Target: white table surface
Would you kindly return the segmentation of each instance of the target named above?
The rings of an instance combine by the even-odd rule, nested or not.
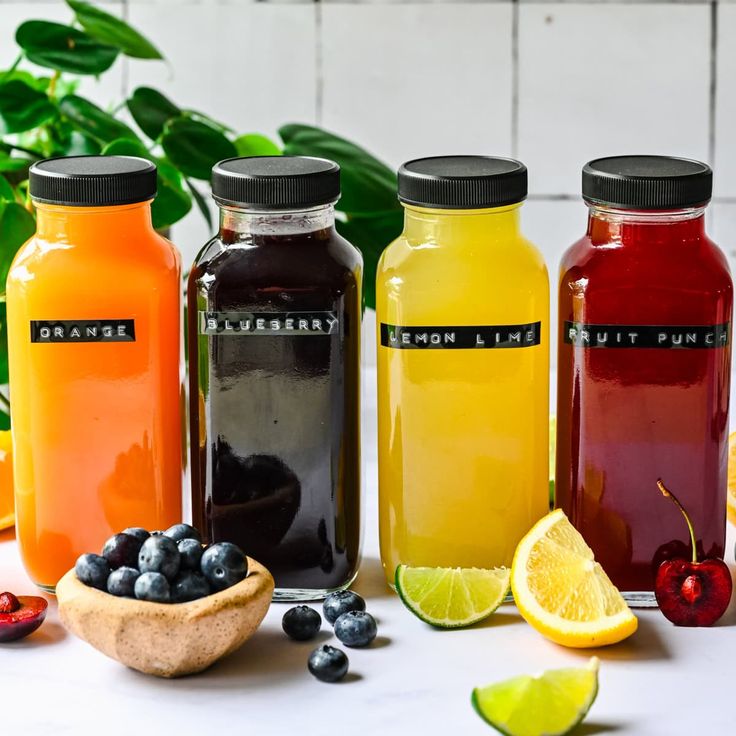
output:
[[[354,734],[478,735],[496,733],[480,720],[470,706],[471,688],[519,674],[585,663],[593,653],[602,659],[599,696],[579,734],[632,734],[636,736],[725,736],[736,731],[736,605],[711,629],[676,629],[655,610],[641,611],[639,631],[628,641],[608,649],[571,651],[545,640],[522,620],[513,605],[504,605],[488,621],[468,630],[436,631],[412,617],[385,585],[378,557],[376,479],[374,371],[366,373],[364,451],[366,473],[364,559],[355,589],[367,599],[369,609],[378,620],[379,635],[372,648],[348,651],[351,674],[346,682],[333,685],[318,682],[307,672],[306,661],[316,642],[296,643],[285,638],[279,622],[287,606],[274,603],[257,635],[241,649],[200,675],[173,680],[156,679],[125,668],[64,631],[59,622],[53,598],[45,625],[24,641],[0,645],[0,734],[97,735],[135,734],[278,736],[289,734],[347,736]],[[12,532],[0,533],[0,587],[21,594],[36,594],[21,565]],[[335,642],[325,621],[318,643]],[[733,563],[733,528],[726,556]]]

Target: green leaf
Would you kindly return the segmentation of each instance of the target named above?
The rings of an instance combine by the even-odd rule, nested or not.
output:
[[[185,176],[202,180],[210,180],[212,166],[220,160],[237,156],[237,151],[233,143],[220,132],[201,122],[184,117],[180,117],[169,122],[165,127],[161,142],[163,148],[168,158]]]
[[[397,196],[397,177],[391,169],[362,148],[333,134],[316,127],[294,124],[281,127],[279,133],[285,144],[284,153],[288,155],[302,155],[324,157],[335,161],[341,166],[341,182],[342,196],[336,208],[351,215],[363,215],[380,212],[401,211]]]
[[[96,139],[89,137],[77,131],[72,131],[62,144],[63,148],[63,155],[67,156],[94,155],[101,153],[101,145]]]
[[[148,59],[163,59],[162,55],[155,46],[136,30],[120,19],[88,3],[75,0],[67,0],[67,4],[75,13],[76,19],[88,34],[99,41],[119,49],[127,56],[135,58]]]
[[[282,152],[278,145],[266,136],[255,133],[240,135],[234,141],[238,156],[262,156],[281,155]]]
[[[74,95],[68,95],[60,101],[59,106],[62,112],[71,123],[75,127],[83,133],[103,143],[107,143],[119,138],[129,138],[137,141],[137,136],[131,128],[111,115],[84,98]]]
[[[4,300],[0,304],[0,384],[8,384],[8,353],[7,330],[6,304]],[[0,409],[0,429],[6,429],[10,428],[10,421],[8,416]]]
[[[403,227],[403,210],[387,214],[350,218],[346,221],[337,221],[336,226],[339,232],[362,252],[364,263],[363,282],[365,306],[375,309],[375,289],[377,265],[384,248],[400,235]]]
[[[7,156],[7,154],[0,153],[0,173],[5,173],[22,171],[30,167],[32,160],[25,158]]]
[[[38,65],[68,73],[84,75],[98,75],[110,68],[119,54],[118,48],[106,44],[100,43],[84,32],[69,26],[48,21],[30,20],[21,24],[16,31],[16,42],[23,50],[28,60]]]
[[[211,230],[213,226],[212,214],[206,199],[190,180],[186,180],[186,183],[199,210],[203,216],[208,226]]]
[[[14,202],[0,203],[0,289],[4,294],[5,284],[10,266],[17,251],[35,232],[35,218],[21,205]]]
[[[48,88],[50,77],[36,77],[26,70],[12,69],[13,70],[0,71],[0,82],[4,83],[14,80],[21,81],[36,90],[44,93]]]
[[[135,122],[146,135],[153,140],[157,140],[162,133],[165,125],[168,121],[181,115],[181,111],[177,106],[161,93],[154,89],[146,87],[137,87],[127,102],[127,106]]]
[[[192,206],[191,196],[184,188],[181,175],[171,164],[164,160],[158,159],[151,154],[140,141],[127,139],[119,139],[112,142],[102,150],[103,155],[122,155],[137,156],[148,159],[157,165],[157,195],[152,204],[152,218],[154,227],[159,231],[169,227],[184,217],[190,210]]]
[[[56,109],[49,99],[46,94],[35,89],[19,79],[13,79],[0,85],[0,135],[22,132],[39,126],[51,119],[56,113]]]
[[[0,175],[0,201],[6,201],[11,202],[15,201],[15,196],[13,188],[6,178]]]

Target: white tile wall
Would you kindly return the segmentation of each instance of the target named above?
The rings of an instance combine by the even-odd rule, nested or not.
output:
[[[519,10],[519,155],[530,168],[533,191],[539,194],[576,194],[579,190],[579,171],[584,161],[598,156],[642,152],[676,154],[702,159],[708,158],[710,61],[710,8],[701,4],[600,4],[524,3]]]
[[[717,100],[715,124],[715,150],[717,167],[715,171],[715,185],[717,195],[727,197],[736,197],[736,79],[734,75],[736,68],[736,48],[732,42],[736,31],[736,4],[723,4],[718,8],[717,23],[717,47],[718,75]]]
[[[451,4],[422,5],[329,4],[322,7],[322,24],[323,126],[348,133],[394,165],[413,157],[450,152],[494,152],[508,155],[511,151],[512,55],[512,8],[509,3]]]

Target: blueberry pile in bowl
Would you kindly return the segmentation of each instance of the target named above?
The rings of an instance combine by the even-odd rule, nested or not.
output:
[[[215,543],[208,546],[202,545],[200,532],[189,524],[179,523],[164,531],[150,531],[137,527],[131,527],[111,537],[105,542],[100,555],[89,553],[81,555],[76,561],[75,574],[82,583],[116,596],[160,603],[183,603],[199,599],[224,590],[242,581],[248,574],[248,560],[240,548],[228,542]]]

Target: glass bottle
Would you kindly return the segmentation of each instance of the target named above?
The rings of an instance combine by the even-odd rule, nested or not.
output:
[[[350,585],[358,570],[360,539],[360,356],[362,259],[358,251],[335,231],[334,203],[339,197],[339,166],[324,159],[280,156],[232,159],[220,163],[213,169],[213,195],[220,207],[220,231],[200,252],[190,274],[188,289],[193,517],[209,542],[231,541],[269,568],[276,580],[276,599],[314,599]]]
[[[656,605],[653,593],[655,571],[666,557],[692,555],[687,528],[677,507],[662,499],[656,484],[660,477],[685,506],[693,521],[701,554],[723,557],[725,540],[727,451],[732,299],[732,282],[725,256],[705,232],[704,212],[711,195],[712,171],[700,162],[660,156],[622,156],[591,161],[583,170],[583,196],[589,209],[587,234],[565,253],[561,266],[559,301],[558,419],[556,488],[557,502],[592,547],[599,562],[632,605]]]
[[[378,442],[381,556],[387,580],[392,584],[397,565],[485,567],[510,565],[518,541],[549,508],[548,473],[548,332],[549,290],[547,272],[541,253],[521,234],[519,211],[527,192],[527,171],[519,161],[478,156],[455,156],[415,160],[399,169],[399,196],[405,208],[405,232],[384,252],[378,269],[377,288],[378,366]]]
[[[54,159],[33,164],[30,171],[30,192],[37,214],[37,232],[17,253],[7,280],[8,337],[18,541],[27,573],[36,584],[50,592],[82,552],[99,552],[107,537],[131,525],[160,530],[181,520],[181,477],[182,469],[180,391],[181,268],[178,251],[152,228],[150,205],[156,193],[156,167],[147,160],[131,157],[84,156]]]

